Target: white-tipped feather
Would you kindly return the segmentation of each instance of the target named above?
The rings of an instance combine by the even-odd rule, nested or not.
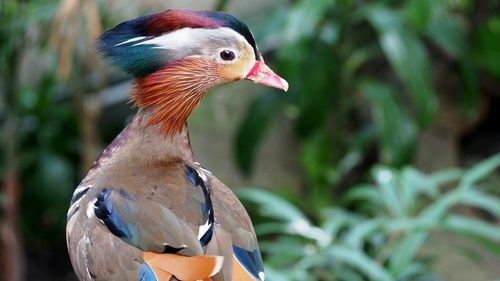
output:
[[[204,236],[207,231],[209,231],[212,224],[211,225],[210,220],[206,219],[208,220],[204,224],[199,227],[198,235],[198,239],[200,239]]]
[[[221,269],[223,265],[224,257],[222,256],[216,256],[216,266],[215,264],[214,269],[210,274],[210,276],[212,276],[218,273]]]
[[[86,210],[86,215],[89,220],[94,214],[94,204],[97,200],[97,197],[96,199],[88,203]]]

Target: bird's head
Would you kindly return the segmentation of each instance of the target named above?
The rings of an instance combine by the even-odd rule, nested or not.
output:
[[[283,90],[288,90],[288,83],[272,71],[265,63],[257,48],[254,37],[246,25],[231,15],[219,12],[172,9],[160,13],[142,17],[121,23],[101,36],[98,41],[98,48],[112,63],[135,77],[136,81],[133,99],[140,108],[152,108],[155,112],[149,123],[161,125],[164,132],[168,134],[181,130],[192,110],[205,95],[208,89],[219,84],[245,79]]]

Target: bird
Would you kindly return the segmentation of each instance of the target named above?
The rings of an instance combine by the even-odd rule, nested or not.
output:
[[[157,281],[180,280],[230,281],[265,280],[265,273],[256,235],[247,211],[232,191],[197,161],[191,146],[187,122],[191,113],[214,86],[241,80],[248,80],[267,86],[287,91],[288,83],[267,66],[256,45],[255,38],[246,24],[228,13],[200,10],[170,9],[161,12],[125,21],[105,32],[96,40],[97,49],[110,64],[132,76],[131,101],[138,109],[134,117],[93,163],[87,174],[74,191],[67,214],[66,233],[67,246],[73,268],[79,280],[121,280]]]

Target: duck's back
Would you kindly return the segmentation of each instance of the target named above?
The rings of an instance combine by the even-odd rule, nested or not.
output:
[[[211,174],[195,163],[178,159],[170,161],[155,160],[147,164],[139,161],[113,161],[113,154],[106,156],[111,159],[98,160],[96,166],[82,182],[75,191],[68,214],[67,233],[67,241],[72,262],[80,280],[141,280],[141,276],[158,276],[161,270],[176,275],[175,270],[183,271],[182,264],[186,264],[187,268],[195,278],[217,270],[213,280],[238,280],[232,277],[233,271],[243,271],[249,279],[240,280],[258,280],[262,274],[262,263],[251,221],[245,210],[232,191]],[[197,260],[170,260],[174,255],[178,257],[204,257]],[[100,160],[109,164],[101,167]],[[207,264],[207,268],[196,263]],[[114,153],[118,153],[117,148],[113,148]]]

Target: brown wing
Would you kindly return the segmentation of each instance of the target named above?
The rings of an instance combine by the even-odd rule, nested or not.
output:
[[[186,167],[184,163],[175,162],[173,163],[160,163],[143,170],[111,169],[94,175],[92,179],[85,179],[78,189],[88,186],[89,191],[71,206],[68,216],[67,233],[68,245],[73,264],[81,280],[137,280],[139,267],[143,262],[143,252],[172,253],[189,256],[203,255],[204,251],[199,238],[200,227],[206,224],[206,197],[200,186],[193,185],[186,176]]]

